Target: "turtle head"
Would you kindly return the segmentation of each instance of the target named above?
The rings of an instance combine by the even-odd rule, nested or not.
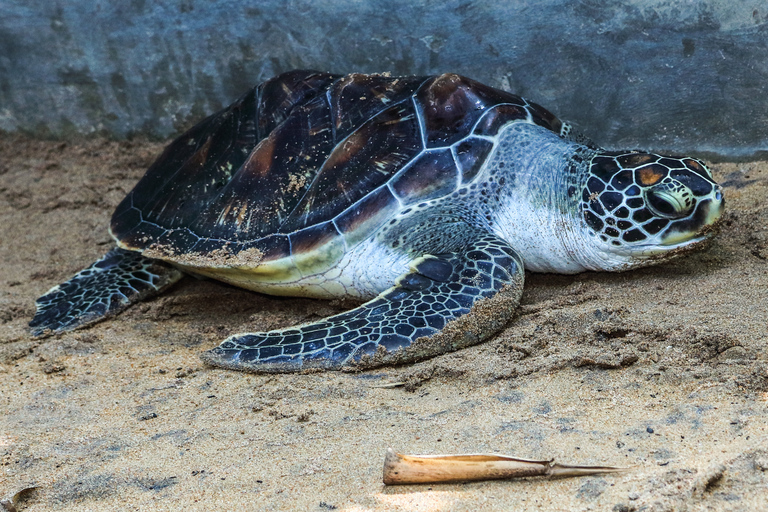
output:
[[[592,238],[596,239],[604,256],[600,259],[614,268],[627,268],[646,265],[652,261],[667,258],[694,247],[716,232],[724,205],[721,187],[713,181],[711,173],[701,161],[689,157],[678,158],[638,152],[603,152],[591,159],[588,178],[582,194],[579,209]]]

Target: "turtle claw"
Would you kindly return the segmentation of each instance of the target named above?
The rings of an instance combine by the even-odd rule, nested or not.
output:
[[[135,303],[160,292],[180,279],[183,275],[180,271],[162,262],[143,257],[140,253],[117,248],[110,251],[103,257],[65,282],[54,287],[36,301],[36,314],[29,324],[32,337],[42,337],[86,326],[118,313]]]

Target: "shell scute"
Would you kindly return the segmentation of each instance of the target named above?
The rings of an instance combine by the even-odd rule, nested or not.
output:
[[[144,224],[155,223],[169,229],[186,227],[199,237],[241,242],[257,239],[275,232],[304,194],[314,174],[334,145],[329,110],[325,97],[316,97],[293,109],[290,115],[258,143],[242,134],[252,132],[252,121],[258,116],[253,107],[255,94],[253,90],[248,96],[206,123],[210,130],[205,139],[196,142],[196,150],[188,152],[186,160],[180,163],[177,155],[173,154],[173,147],[180,145],[185,150],[192,137],[182,136],[168,149],[169,158],[160,158],[118,208],[119,213],[131,204],[142,213],[144,221],[137,227],[131,227],[116,216],[112,226],[113,234],[119,239],[136,238],[134,230],[145,231]]]
[[[132,249],[143,249],[148,247],[155,243],[155,241],[165,234],[167,230],[155,224],[142,222],[131,230],[129,234],[120,239],[120,244],[123,248]]]
[[[229,181],[205,206],[189,227],[194,231],[211,237],[241,241],[255,239],[278,231],[310,187],[318,168],[334,145],[330,124],[330,113],[324,98],[320,97],[299,108],[288,118],[261,141]]]
[[[291,257],[291,247],[288,235],[276,234],[264,238],[254,242],[254,247],[255,247],[262,252],[264,260],[268,261]]]
[[[148,170],[142,179],[116,210],[116,214],[127,208],[134,207],[141,211],[143,219],[149,222],[162,223],[164,228],[187,227],[211,195],[210,187],[217,188],[229,181],[232,169],[238,169],[247,156],[233,146],[233,140],[241,140],[247,146],[257,143],[254,121],[255,114],[255,91],[253,90],[223,111],[208,118],[171,144]],[[128,236],[128,232],[123,231],[124,226],[113,222],[112,229],[117,237]]]
[[[324,90],[341,76],[308,70],[298,70],[286,72],[265,82],[258,86],[258,139],[264,138],[289,116],[294,107],[302,104]]]
[[[182,228],[167,230],[161,235],[154,240],[157,247],[162,247],[167,251],[171,253],[178,253],[192,247],[192,250],[197,251],[194,247],[200,240],[200,238],[191,233],[188,229]]]
[[[495,137],[503,126],[512,121],[521,120],[527,120],[529,111],[525,108],[521,99],[517,98],[520,104],[506,104],[498,105],[489,109],[476,125],[473,133],[476,135]]]
[[[384,224],[394,216],[401,207],[397,199],[387,187],[382,187],[369,194],[339,215],[334,220],[339,229],[344,235],[349,245],[355,244],[375,229]]]
[[[443,150],[426,152],[418,157],[405,172],[395,178],[391,184],[394,191],[404,204],[410,204],[435,198],[448,194],[456,190],[458,186],[458,178],[459,174],[451,152],[448,148]]]
[[[472,180],[477,174],[482,167],[494,146],[494,144],[488,140],[475,137],[469,137],[456,146],[455,151],[456,155],[456,159],[462,174],[462,182],[466,183]]]
[[[141,212],[132,206],[130,202],[125,201],[120,204],[114,213],[111,222],[112,226],[111,228],[112,232],[126,233],[130,233],[142,223],[142,219]]]
[[[430,79],[417,91],[416,98],[421,107],[424,119],[427,148],[451,145],[467,136],[475,124],[488,108],[500,103],[521,102],[519,97],[490,87],[465,77],[453,74],[445,74]]]
[[[389,179],[422,150],[418,121],[411,101],[403,101],[385,109],[365,123],[333,149],[301,201],[280,228],[280,232],[290,232],[336,216],[346,208]]]
[[[342,140],[348,136],[363,123],[390,105],[403,101],[410,97],[426,79],[422,77],[402,77],[394,78],[383,75],[350,74],[339,80],[329,89],[328,95],[333,117],[337,140]]]

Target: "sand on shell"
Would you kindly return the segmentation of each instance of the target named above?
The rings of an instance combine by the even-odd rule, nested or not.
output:
[[[278,328],[340,312],[343,305],[319,300],[273,298],[207,280],[184,279],[167,293],[90,328],[40,340],[30,338],[25,326],[34,313],[34,299],[99,257],[113,246],[107,231],[110,214],[164,145],[145,141],[46,142],[5,135],[0,140],[0,499],[33,484],[39,487],[16,507],[25,510],[178,510],[182,509],[391,511],[488,510],[767,510],[768,498],[768,165],[764,162],[713,165],[715,175],[725,188],[727,214],[722,232],[707,249],[660,266],[620,274],[588,273],[574,276],[528,275],[519,314],[500,335],[479,345],[416,364],[352,373],[255,375],[210,368],[197,357],[231,333]],[[380,479],[386,447],[411,454],[496,452],[569,464],[628,466],[627,473],[574,479],[503,481],[427,486],[384,487]]]

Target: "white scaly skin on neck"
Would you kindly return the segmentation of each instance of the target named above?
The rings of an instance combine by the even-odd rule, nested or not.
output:
[[[562,138],[548,130],[526,123],[513,123],[502,129],[498,136],[498,144],[478,180],[488,179],[491,175],[504,179],[500,201],[495,210],[492,227],[496,235],[508,241],[522,255],[526,270],[538,272],[576,273],[588,270],[621,270],[647,263],[617,252],[597,238],[579,215],[578,204],[588,176],[589,161],[596,151]],[[582,162],[573,161],[573,155],[581,155]],[[572,196],[568,193],[571,186]]]

